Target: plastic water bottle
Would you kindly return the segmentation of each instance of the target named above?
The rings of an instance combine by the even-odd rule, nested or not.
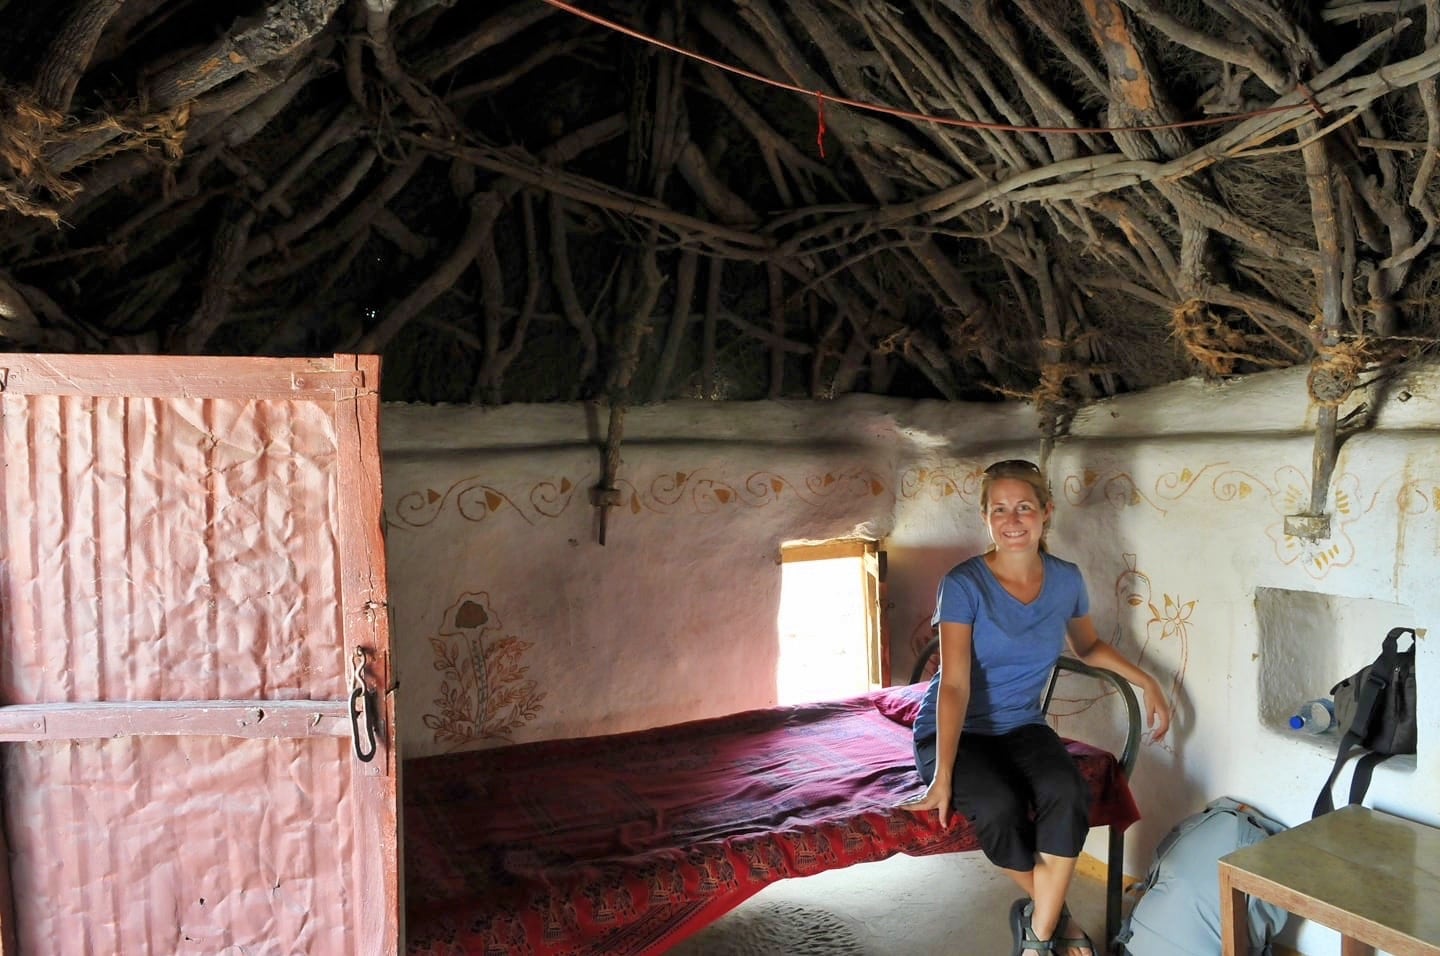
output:
[[[1301,706],[1294,715],[1289,718],[1289,726],[1293,731],[1309,734],[1321,734],[1331,729],[1335,724],[1334,706],[1331,700],[1327,698],[1309,700]]]

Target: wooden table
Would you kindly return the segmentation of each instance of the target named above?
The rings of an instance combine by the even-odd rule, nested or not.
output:
[[[1376,946],[1395,956],[1440,956],[1440,830],[1363,807],[1348,806],[1226,855],[1219,862],[1223,956],[1247,956],[1249,950],[1246,894],[1276,904],[1295,915],[1318,922],[1341,933],[1341,956],[1372,956]]]

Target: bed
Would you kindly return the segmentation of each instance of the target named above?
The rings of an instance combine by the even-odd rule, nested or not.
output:
[[[637,956],[663,953],[774,881],[907,853],[917,855],[974,850],[979,846],[963,817],[941,830],[934,813],[912,814],[897,805],[924,790],[913,768],[910,729],[925,684],[913,683],[841,700],[753,711],[624,734],[548,741],[408,760],[404,764],[403,807],[407,952],[416,956],[504,956],[510,954]],[[1127,739],[1120,757],[1076,740],[1067,743],[1092,789],[1091,825],[1109,827],[1107,939],[1118,931],[1124,830],[1140,817],[1126,783],[1139,746],[1139,710],[1129,686],[1117,676],[1064,658],[1060,666],[1112,683],[1127,708]]]

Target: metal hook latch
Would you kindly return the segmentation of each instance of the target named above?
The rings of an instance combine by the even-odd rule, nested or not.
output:
[[[349,703],[353,745],[357,758],[362,762],[371,762],[377,753],[376,730],[378,726],[378,695],[366,670],[368,657],[364,648],[356,647],[352,677],[352,690]]]

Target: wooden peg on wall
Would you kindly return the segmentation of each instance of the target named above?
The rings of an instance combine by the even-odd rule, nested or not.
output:
[[[599,483],[590,489],[590,502],[597,510],[597,541],[601,546],[605,546],[609,511],[621,503],[621,493],[615,486],[615,479],[620,461],[620,452],[626,408],[622,403],[611,404],[603,458],[602,475]]]

